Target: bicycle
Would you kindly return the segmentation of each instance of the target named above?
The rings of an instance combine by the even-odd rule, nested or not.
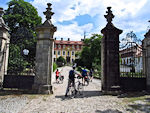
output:
[[[75,82],[76,91],[74,88],[72,82],[71,85],[69,86],[69,90],[68,94],[71,98],[76,96],[79,95],[83,95],[83,89],[84,91],[83,83],[81,83],[79,79],[83,78],[81,77],[77,76],[79,77],[74,77],[78,79],[79,80]],[[76,86],[77,86],[77,87],[76,88]]]
[[[85,82],[87,82],[86,86],[87,85],[88,86],[89,85],[89,81],[90,81],[88,74],[86,77],[85,75]]]
[[[60,74],[58,78],[57,84],[58,83],[63,83],[64,77],[64,76]]]

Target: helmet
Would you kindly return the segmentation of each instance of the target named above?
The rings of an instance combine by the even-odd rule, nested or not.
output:
[[[75,66],[73,66],[73,69],[75,69]]]

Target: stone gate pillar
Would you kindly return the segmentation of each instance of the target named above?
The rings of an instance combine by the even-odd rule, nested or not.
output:
[[[146,76],[146,80],[147,90],[149,90],[150,92],[150,29],[145,35],[145,37],[142,42],[143,52],[143,56],[142,54],[143,58],[142,56],[143,60],[143,72]]]
[[[123,33],[121,32],[123,31],[117,28],[112,24],[112,20],[114,17],[113,13],[112,15],[111,7],[107,7],[108,11],[106,13],[108,14],[103,16],[107,19],[107,23],[106,27],[101,30],[101,32],[103,35],[101,46],[101,57],[102,75],[102,91],[108,92],[106,91],[112,91],[114,87],[118,88],[120,84],[119,81],[120,72],[119,59],[119,34]]]
[[[48,7],[46,12],[44,12],[44,15],[46,15],[46,21],[41,25],[36,28],[36,30],[38,34],[37,44],[36,49],[36,73],[33,88],[38,93],[42,93],[46,94],[53,93],[52,89],[51,80],[53,69],[53,50],[54,42],[53,35],[57,28],[53,25],[51,21],[51,16],[55,13],[51,12],[51,5],[52,4],[48,3]]]
[[[0,8],[0,85],[2,85],[4,76],[4,74],[7,74],[8,58],[9,50],[9,44],[10,38],[9,38],[10,36],[8,32],[9,29],[5,23],[2,17],[4,13],[3,8]]]

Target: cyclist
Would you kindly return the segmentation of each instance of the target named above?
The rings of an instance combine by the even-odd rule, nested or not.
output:
[[[91,83],[93,79],[93,68],[91,68],[89,73],[90,79]]]
[[[67,93],[68,95],[70,85],[72,85],[74,88],[76,94],[77,92],[77,91],[75,87],[75,74],[79,75],[77,76],[82,76],[75,71],[75,67],[73,67],[73,69],[69,71],[69,75],[68,84],[65,95],[65,97],[67,97]]]
[[[59,74],[60,74],[59,70],[57,69],[55,73],[56,73],[56,83],[58,83]]]
[[[87,76],[87,72],[88,72],[85,68],[84,66],[84,69],[82,71],[82,78],[83,76],[82,81],[85,86],[85,80]]]

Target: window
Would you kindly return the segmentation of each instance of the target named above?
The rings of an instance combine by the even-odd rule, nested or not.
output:
[[[60,55],[60,51],[58,51],[58,55]]]
[[[74,62],[74,59],[72,59],[72,62]]]
[[[74,49],[74,45],[72,45],[72,49]]]
[[[77,45],[77,49],[79,49],[79,45]]]
[[[63,51],[63,55],[65,55],[65,51]]]
[[[54,63],[56,61],[55,57],[54,59]]]
[[[69,55],[69,50],[68,52],[68,57]]]
[[[54,51],[54,56],[56,53],[56,51]]]
[[[56,44],[54,44],[54,48],[56,48]]]
[[[65,49],[65,47],[67,46],[63,45],[63,49]]]
[[[58,48],[61,48],[61,45],[58,45]]]
[[[74,51],[72,51],[72,55],[74,55]]]

